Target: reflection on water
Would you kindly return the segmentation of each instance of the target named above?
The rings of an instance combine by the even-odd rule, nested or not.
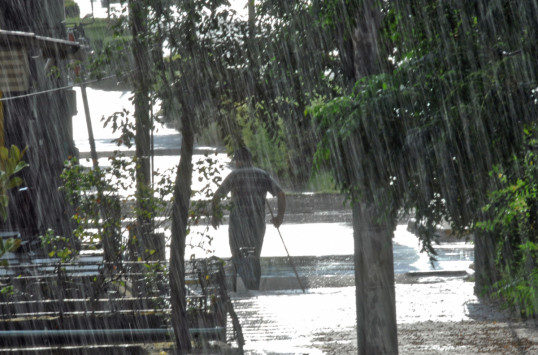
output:
[[[259,292],[251,291],[233,296],[233,303],[242,324],[246,341],[245,350],[250,354],[323,354],[313,346],[325,343],[337,343],[343,348],[347,349],[351,346],[356,346],[355,326],[356,326],[355,287],[337,287],[309,289],[305,295],[300,290]],[[460,278],[432,284],[395,284],[396,302],[396,315],[398,324],[409,324],[417,322],[459,322],[472,319],[471,308],[480,302],[473,292],[474,283],[465,281]]]
[[[260,354],[274,353],[283,354],[323,354],[319,350],[311,349],[312,343],[316,341],[314,335],[337,329],[342,331],[354,329],[355,321],[354,313],[350,313],[350,308],[355,304],[355,294],[353,288],[325,288],[312,290],[305,294],[290,291],[261,293],[249,291],[250,293],[244,297],[239,296],[234,298],[234,305],[242,322],[246,343],[245,348],[249,353]]]
[[[354,270],[353,261],[353,229],[351,225],[342,223],[307,223],[305,224],[283,224],[280,229],[289,252],[298,268],[299,274],[314,275],[352,275]],[[420,247],[417,237],[406,230],[406,225],[399,225],[396,230],[393,242],[394,265],[395,273],[420,272],[435,270],[467,270],[474,259],[474,251],[471,244],[462,242],[446,244],[436,248],[438,254],[437,259],[433,264],[425,253],[420,253]],[[276,229],[268,224],[261,258],[267,259],[262,262],[264,275],[285,276],[293,276],[293,271],[289,266],[285,249]],[[197,248],[188,248],[186,252],[187,256],[194,254],[198,258],[213,255],[226,259],[231,256],[228,244],[228,229],[225,224],[217,230],[209,229],[212,237],[211,254]],[[202,227],[194,227],[193,232],[201,231]]]

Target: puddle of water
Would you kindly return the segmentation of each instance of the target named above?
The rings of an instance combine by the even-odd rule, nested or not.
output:
[[[470,316],[469,306],[479,302],[477,298],[474,294],[474,283],[465,281],[460,278],[443,279],[443,282],[429,283],[405,284],[396,284],[397,321],[399,324],[429,321],[440,322],[457,322],[471,319]]]
[[[291,256],[312,256],[335,255],[353,255],[353,244],[352,229],[350,225],[335,223],[307,223],[305,224],[283,224],[280,228],[284,241]],[[287,257],[286,251],[277,230],[272,225],[268,224],[267,227],[261,257]],[[216,256],[227,258],[231,257],[228,239],[228,225],[222,225],[216,230],[211,228],[209,232],[213,238],[211,248]],[[191,248],[186,249],[186,255],[190,255],[194,254],[198,257],[204,257],[208,255],[206,251],[196,248]],[[196,235],[204,230],[202,227],[193,227],[192,232],[194,239],[193,244],[197,244],[202,239]]]
[[[234,306],[241,320],[246,341],[245,350],[255,354],[322,354],[322,352],[311,347],[317,334],[333,330],[353,330],[355,325],[354,311],[350,316],[350,305],[354,310],[355,295],[353,288],[331,288],[329,289],[319,289],[305,294],[293,292],[269,292],[265,293],[249,291],[248,296],[234,299]]]

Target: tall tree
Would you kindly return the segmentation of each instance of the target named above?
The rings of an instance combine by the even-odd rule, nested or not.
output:
[[[349,174],[351,189],[355,249],[354,251],[355,263],[357,322],[357,334],[359,354],[394,354],[398,353],[392,242],[393,232],[395,228],[393,197],[390,190],[391,177],[389,172],[376,167],[379,172],[362,172],[357,168]],[[381,12],[374,0],[365,0],[355,8],[348,8],[351,13],[352,32],[348,33],[352,40],[351,54],[345,53],[342,57],[353,58],[354,79],[359,82],[366,78],[378,75],[386,69],[387,58],[381,56]],[[365,167],[365,162],[381,153],[375,146],[384,146],[378,134],[352,139],[352,146],[347,150],[345,165],[352,167]],[[379,121],[377,111],[367,112],[367,120]],[[368,169],[372,169],[372,161],[368,161]],[[364,193],[366,186],[370,187],[369,193]]]
[[[150,154],[151,156],[150,135],[153,123],[150,114],[150,92],[152,80],[150,73],[152,69],[149,56],[150,52],[148,43],[149,39],[147,27],[150,7],[146,0],[130,0],[128,4],[129,21],[132,37],[132,56],[134,63],[133,73],[131,82],[135,93],[133,98],[135,125],[136,173],[137,227],[134,231],[136,238],[149,238],[152,231],[150,213],[151,207],[147,205],[149,200],[151,176]]]
[[[398,151],[401,145],[400,130],[401,124],[384,116],[387,102],[377,99],[370,101],[371,95],[383,87],[383,80],[389,67],[388,59],[382,45],[382,11],[373,0],[355,2],[331,1],[325,8],[325,15],[335,35],[345,37],[337,41],[343,70],[346,76],[347,95],[314,109],[322,139],[318,154],[322,157],[330,157],[338,184],[351,200],[353,220],[358,349],[360,354],[394,354],[398,353],[392,242],[397,214],[402,202],[395,185],[393,168],[397,167]]]
[[[186,353],[191,346],[186,313],[185,262],[185,245],[188,232],[189,211],[192,188],[193,157],[195,136],[214,120],[222,119],[219,105],[233,90],[234,71],[230,70],[230,47],[237,46],[237,26],[228,1],[200,0],[129,0],[127,26],[123,14],[115,27],[119,40],[109,43],[102,55],[95,59],[95,69],[100,69],[99,64],[105,63],[118,71],[132,74],[133,80],[135,114],[135,134],[130,131],[131,124],[124,124],[121,141],[129,142],[134,135],[136,147],[137,213],[137,237],[146,237],[153,232],[153,226],[150,222],[153,212],[148,204],[153,197],[148,186],[150,182],[150,133],[153,123],[150,114],[152,100],[161,101],[165,118],[177,124],[182,138],[179,164],[177,169],[172,200],[171,219],[170,283],[171,291],[172,320],[178,353]],[[115,61],[111,56],[125,55],[124,47],[130,47],[131,55]],[[126,27],[130,30],[129,37],[124,32]],[[115,121],[114,127],[121,125]]]
[[[464,231],[486,217],[482,207],[486,204],[489,190],[495,189],[495,182],[489,176],[496,166],[508,165],[514,155],[521,155],[526,127],[535,120],[537,107],[530,94],[536,85],[536,61],[532,59],[537,52],[536,41],[537,7],[529,3],[516,3],[509,1],[480,1],[469,3],[462,1],[434,4],[422,0],[405,4],[397,3],[394,20],[395,60],[402,62],[398,79],[409,99],[400,103],[400,111],[409,123],[409,140],[417,144],[407,144],[408,150],[415,159],[409,161],[406,170],[423,169],[429,173],[420,176],[420,188],[415,190],[414,203],[420,219],[434,221],[442,214],[455,230]],[[496,236],[485,230],[475,230],[475,260],[477,289],[490,286],[498,279],[495,263]],[[432,210],[430,201],[436,200],[438,208]],[[432,153],[424,155],[425,148]]]
[[[488,191],[492,186],[489,174],[498,163],[503,165],[521,150],[526,126],[537,117],[537,103],[531,94],[536,86],[536,22],[536,7],[507,1],[493,2],[386,2],[383,11],[376,10],[371,1],[354,2],[359,8],[346,7],[347,13],[358,14],[352,35],[354,54],[345,57],[353,60],[357,82],[351,92],[325,104],[314,106],[312,111],[323,134],[318,156],[330,158],[340,186],[352,197],[356,246],[358,285],[372,277],[387,285],[391,283],[390,275],[369,264],[359,262],[368,258],[361,255],[369,247],[387,257],[391,239],[382,236],[383,229],[389,235],[391,224],[401,207],[415,213],[420,237],[426,250],[433,254],[432,238],[436,225],[444,220],[449,221],[456,231],[464,231],[481,218]],[[489,233],[476,235],[477,276],[492,275],[485,270],[495,265],[493,261],[495,237]],[[388,348],[374,348],[377,341],[363,337],[362,328],[384,323],[362,323],[367,317],[358,313],[359,348],[362,352],[369,347],[374,353],[391,352]],[[376,303],[367,297],[376,293],[366,288],[357,292],[366,306],[364,313],[388,303],[389,291]],[[367,71],[371,63],[379,65],[390,54],[395,69]],[[378,227],[369,233],[377,238],[369,238],[368,233],[356,233],[367,226]],[[384,14],[382,26],[375,19]],[[390,336],[392,329],[384,329],[384,336]],[[377,58],[375,49],[367,48],[377,42]],[[375,263],[383,259],[383,255],[376,255]],[[368,271],[365,277],[361,276],[360,268]]]
[[[226,94],[228,82],[226,63],[222,61],[222,42],[226,43],[230,36],[227,21],[229,15],[226,1],[200,1],[190,0],[175,3],[174,9],[164,6],[157,11],[159,22],[157,33],[162,33],[166,40],[170,53],[168,58],[160,61],[160,95],[163,99],[164,111],[169,118],[178,123],[182,138],[180,156],[173,193],[170,274],[172,317],[178,351],[183,352],[190,350],[190,341],[186,322],[185,261],[185,245],[188,232],[189,207],[192,194],[192,187],[193,157],[195,136],[203,130],[210,123],[219,118],[219,102]]]

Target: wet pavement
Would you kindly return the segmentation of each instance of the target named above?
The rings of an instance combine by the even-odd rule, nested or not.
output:
[[[336,329],[343,330],[354,330],[355,318],[355,293],[353,287],[327,288],[310,289],[304,294],[300,291],[296,292],[292,291],[282,292],[273,291],[269,292],[257,292],[249,291],[243,294],[232,295],[234,306],[241,322],[246,343],[245,350],[252,354],[290,354],[300,353],[312,354],[323,353],[314,348],[316,334]]]
[[[296,254],[292,259],[304,284],[307,288],[306,293],[302,292],[287,259],[282,253],[277,242],[266,239],[268,249],[264,249],[262,263],[263,276],[260,291],[250,291],[238,286],[238,291],[231,294],[234,306],[241,322],[246,342],[245,349],[248,354],[320,354],[331,353],[328,347],[335,347],[345,353],[356,353],[356,317],[353,258],[349,253],[352,243],[352,229],[350,225],[321,224],[302,225],[308,231],[318,232],[290,233],[288,248]],[[397,320],[399,325],[426,322],[462,322],[471,320],[480,303],[473,292],[474,283],[466,281],[473,258],[472,248],[466,243],[443,244],[439,249],[438,261],[432,265],[428,257],[419,253],[419,246],[415,236],[408,232],[404,224],[396,229],[393,247],[394,251],[396,282]],[[326,235],[331,235],[330,247],[323,243]],[[295,226],[282,226],[283,230],[295,230]]]
[[[353,229],[350,223],[307,223],[297,224],[285,222],[279,229],[289,253],[297,267],[302,270],[301,275],[353,275]],[[473,261],[474,255],[473,244],[464,242],[445,243],[435,247],[438,254],[437,260],[432,264],[428,256],[420,251],[421,247],[416,236],[407,231],[406,225],[397,225],[393,241],[394,266],[395,274],[403,274],[409,272],[452,271],[468,270],[470,265]],[[263,276],[294,276],[293,271],[287,261],[287,254],[278,232],[273,226],[268,224],[262,251],[262,270]],[[228,229],[226,224],[217,230],[210,229],[212,238],[211,245],[205,245],[204,249],[196,247],[187,247],[186,256],[195,255],[198,259],[212,255],[226,259],[231,257],[228,241]],[[191,245],[198,245],[202,239],[196,235],[198,228],[193,228]]]
[[[356,338],[355,287],[336,287],[308,289],[304,294],[300,291],[241,291],[232,295],[234,306],[242,325],[246,342],[245,349],[248,354],[323,354],[328,343],[346,348],[356,348]],[[465,281],[461,278],[439,278],[416,284],[396,284],[397,320],[399,327],[422,322],[441,322],[446,323],[470,321],[481,305],[473,293],[474,283]],[[342,334],[346,336],[339,339]]]
[[[412,355],[441,354],[446,355],[479,354],[538,354],[538,332],[535,324],[525,323],[511,318],[509,313],[501,311],[493,305],[482,302],[473,294],[474,282],[467,281],[464,277],[418,277],[411,283],[395,283],[399,353]],[[246,343],[244,348],[246,354],[357,354],[355,303],[355,287],[309,288],[305,294],[299,291],[242,291],[232,294],[233,303],[242,325]]]

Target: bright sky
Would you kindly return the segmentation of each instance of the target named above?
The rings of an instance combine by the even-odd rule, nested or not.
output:
[[[107,10],[106,6],[103,6],[101,0],[74,0],[79,5],[81,18],[88,14],[92,14],[92,2],[93,4],[93,11],[94,17],[99,18],[107,18]],[[229,0],[233,8],[240,13],[246,13],[246,6],[247,0]],[[111,9],[120,9],[119,3],[111,3],[110,5]]]

